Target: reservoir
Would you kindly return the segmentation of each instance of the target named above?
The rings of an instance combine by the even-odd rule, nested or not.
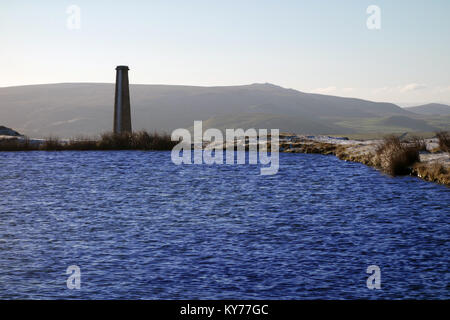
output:
[[[332,156],[280,153],[278,174],[262,177],[259,165],[174,165],[168,152],[115,151],[68,152],[0,152],[0,298],[69,299],[385,299],[449,299],[449,220],[450,189],[409,176],[392,178],[362,164],[341,161]],[[72,265],[80,266],[82,289],[68,290],[66,268]],[[366,268],[375,264],[381,269],[381,289],[368,290]]]

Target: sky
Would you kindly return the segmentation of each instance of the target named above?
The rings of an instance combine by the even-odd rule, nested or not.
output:
[[[411,105],[431,102],[450,103],[450,0],[369,0],[274,1],[260,0],[220,1],[134,0],[120,1],[96,0],[50,1],[0,0],[0,87],[22,85],[67,82],[115,82],[115,65],[128,65],[130,69],[130,84],[167,84],[213,86],[238,85],[267,82],[296,90]],[[372,4],[379,8],[379,19],[367,10]],[[379,20],[379,28],[369,28],[367,22],[368,18],[371,27]]]

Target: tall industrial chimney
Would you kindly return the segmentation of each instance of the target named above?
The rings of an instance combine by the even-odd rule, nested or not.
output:
[[[130,105],[129,87],[128,70],[129,70],[128,66],[116,66],[116,79],[115,94],[114,117],[114,133],[118,134],[126,132],[131,132],[132,130],[131,122]]]

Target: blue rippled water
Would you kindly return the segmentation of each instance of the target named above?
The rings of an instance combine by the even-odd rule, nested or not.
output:
[[[0,153],[0,298],[179,299],[324,299],[449,298],[449,215],[450,193],[448,188],[411,177],[391,178],[361,164],[344,162],[330,156],[298,154],[280,154],[280,172],[273,176],[260,176],[257,165],[221,166],[193,165],[175,166],[170,160],[170,152],[125,152],[50,152]],[[77,264],[81,269],[81,290],[69,290],[66,286],[66,267]],[[369,290],[366,286],[366,267],[377,264],[381,269],[381,290]]]

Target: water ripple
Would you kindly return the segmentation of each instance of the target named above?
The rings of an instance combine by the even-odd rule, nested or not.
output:
[[[0,216],[0,298],[181,299],[310,299],[449,298],[449,189],[411,177],[391,178],[360,164],[340,161],[330,156],[295,154],[280,154],[280,172],[273,176],[260,176],[258,166],[224,166],[172,165],[169,152],[50,152],[0,153]],[[382,291],[366,289],[366,267],[375,264],[382,269]],[[72,264],[80,266],[82,273],[82,290],[67,290],[65,269]]]

